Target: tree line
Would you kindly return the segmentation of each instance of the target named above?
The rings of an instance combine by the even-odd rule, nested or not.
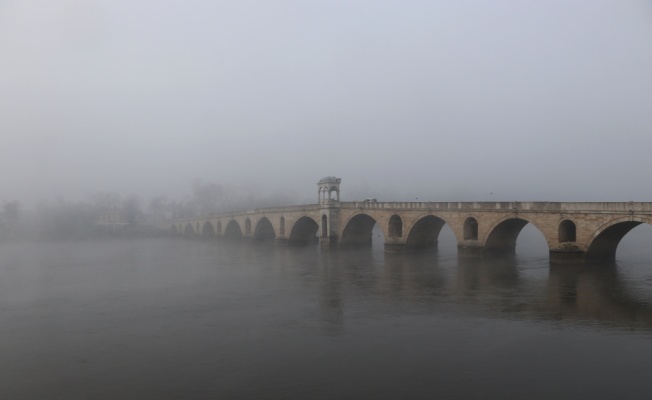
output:
[[[0,240],[23,239],[71,239],[86,238],[111,234],[150,234],[155,232],[153,228],[156,222],[174,218],[185,218],[214,213],[220,213],[239,210],[290,204],[292,200],[284,196],[263,196],[256,187],[246,187],[196,181],[192,185],[191,192],[181,199],[174,199],[164,195],[156,196],[144,202],[137,194],[124,196],[111,192],[98,192],[85,201],[72,201],[61,198],[39,202],[35,207],[26,210],[18,200],[4,201],[0,211]]]

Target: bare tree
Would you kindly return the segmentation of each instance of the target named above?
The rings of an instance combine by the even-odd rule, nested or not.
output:
[[[129,195],[122,203],[122,212],[126,222],[132,225],[137,225],[142,218],[143,214],[141,207],[140,199],[135,195]]]
[[[193,184],[193,199],[197,207],[197,211],[201,214],[208,214],[212,212],[218,212],[223,204],[225,196],[225,191],[222,185],[211,183],[204,183],[200,181],[195,181]]]
[[[104,192],[99,192],[93,195],[92,198],[93,207],[97,210],[117,210],[120,208],[122,201],[120,195],[115,193],[102,191]]]
[[[16,223],[20,217],[21,206],[19,201],[14,200],[14,201],[5,202],[3,205],[3,214],[7,221]]]

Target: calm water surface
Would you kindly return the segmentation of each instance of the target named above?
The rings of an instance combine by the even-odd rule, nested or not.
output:
[[[622,243],[616,265],[550,267],[542,238],[517,246],[517,256],[509,259],[458,260],[454,245],[442,239],[439,253],[385,256],[377,246],[370,250],[322,253],[316,248],[279,248],[176,239],[153,239],[39,243],[0,243],[0,399],[524,399],[649,399],[652,394],[652,270],[648,234],[638,241]]]

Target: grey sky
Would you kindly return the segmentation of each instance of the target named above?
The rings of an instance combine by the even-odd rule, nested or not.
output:
[[[82,199],[99,190],[139,194],[145,199],[160,193],[179,198],[190,192],[193,179],[222,183],[246,182],[269,194],[290,190],[299,198],[316,197],[316,182],[325,175],[341,176],[343,200],[371,196],[384,200],[424,199],[431,200],[623,200],[652,201],[650,150],[652,146],[652,3],[648,1],[378,1],[131,1],[0,0],[0,157],[0,199],[29,201],[59,196]]]

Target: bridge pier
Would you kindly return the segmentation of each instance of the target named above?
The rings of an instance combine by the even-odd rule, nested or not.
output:
[[[337,249],[338,245],[338,236],[334,235],[330,235],[332,236],[323,236],[319,238],[320,246],[322,250],[333,250]]]
[[[575,242],[565,242],[556,247],[549,249],[549,259],[551,263],[580,263],[585,261],[585,252],[580,249]]]
[[[464,258],[498,257],[511,256],[515,254],[515,245],[513,246],[508,245],[487,247],[477,243],[470,243],[466,241],[458,244],[458,256]]]
[[[549,259],[551,264],[575,264],[582,263],[586,260],[585,257],[585,252],[581,251],[569,251],[549,250]]]
[[[275,246],[284,247],[284,246],[288,246],[288,238],[286,237],[282,237],[278,238],[277,236],[274,241]]]
[[[401,253],[406,252],[407,248],[406,243],[386,242],[384,244],[384,252],[387,253]]]
[[[484,256],[485,252],[485,247],[476,241],[464,241],[457,244],[458,251],[458,256],[464,258],[480,258]]]

